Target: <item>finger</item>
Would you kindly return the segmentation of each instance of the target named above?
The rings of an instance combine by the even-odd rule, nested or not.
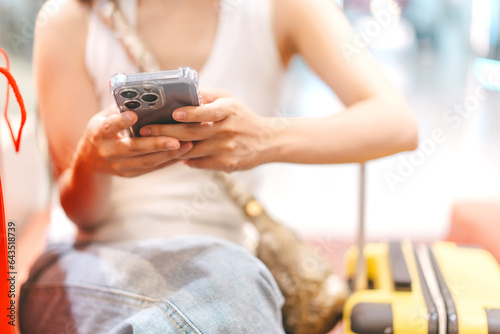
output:
[[[200,106],[195,107],[191,106],[178,108],[173,112],[173,116],[174,120],[181,122],[217,122],[222,120],[228,117],[231,113],[233,109],[233,103],[231,103],[232,99],[228,98],[222,98],[214,101],[214,102]]]
[[[165,136],[175,138],[181,141],[197,141],[209,138],[216,134],[219,130],[221,124],[209,122],[202,123],[178,124],[159,124],[149,125],[141,128],[140,133],[143,136]]]
[[[220,171],[224,171],[229,173],[237,170],[237,165],[236,161],[230,160],[223,161],[219,157],[215,156],[208,156],[206,157],[198,158],[185,160],[184,163],[189,166],[195,168],[211,170]]]
[[[200,96],[201,94],[203,104],[213,103],[216,99],[224,97],[229,97],[232,95],[227,91],[222,89],[212,88],[208,88],[200,91]]]
[[[225,153],[228,153],[236,151],[238,146],[235,141],[219,138],[221,139],[212,139],[200,141],[195,143],[193,149],[187,153],[182,157],[191,159],[209,156]]]
[[[145,169],[147,170],[141,169],[131,170],[121,173],[121,176],[126,177],[134,177],[138,176],[155,171],[156,170],[169,166],[175,163],[179,162],[179,160],[173,159],[150,169]]]
[[[100,148],[100,153],[105,157],[134,156],[143,155],[158,152],[176,150],[180,148],[181,144],[177,139],[163,136],[159,136],[157,137],[126,137],[114,140],[103,141]]]
[[[118,158],[112,161],[110,165],[112,169],[120,174],[129,172],[134,171],[142,171],[146,172],[148,170],[153,169],[179,157],[189,151],[193,147],[192,143],[183,143],[178,150],[164,152],[160,152],[152,153],[144,155],[132,157],[124,157]]]
[[[106,116],[103,111],[102,118],[97,127],[97,130],[94,135],[100,138],[110,138],[115,136],[122,131],[127,129],[137,121],[137,116],[134,112],[130,111],[119,113],[115,113]]]

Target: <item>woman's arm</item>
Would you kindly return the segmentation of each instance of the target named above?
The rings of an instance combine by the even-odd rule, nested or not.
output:
[[[76,162],[76,149],[85,129],[87,123],[94,114],[98,112],[97,100],[92,90],[92,85],[84,67],[84,53],[86,33],[87,11],[84,6],[74,1],[69,1],[60,7],[58,12],[44,25],[37,25],[34,46],[34,68],[40,113],[47,134],[52,162],[59,186],[61,202],[69,217],[76,222],[92,224],[103,216],[106,209],[110,183],[109,175],[102,175],[76,167],[85,165]]]
[[[130,177],[146,173],[173,163],[174,159],[192,148],[192,143],[183,143],[183,147],[176,139],[163,136],[152,138],[128,138],[120,135],[121,131],[130,127],[138,119],[134,112],[119,113],[114,107],[99,112],[98,102],[90,79],[86,71],[84,59],[88,19],[88,7],[75,0],[71,0],[55,6],[60,9],[44,24],[37,25],[34,47],[34,67],[40,111],[48,138],[51,157],[59,187],[61,203],[68,217],[83,229],[91,229],[104,220],[108,212],[111,175]]]
[[[411,109],[401,95],[390,82],[365,48],[360,48],[357,37],[343,14],[336,4],[330,0],[275,0],[276,33],[278,41],[285,52],[301,54],[314,71],[331,87],[346,107],[345,112],[331,116],[317,119],[299,119],[291,120],[288,126],[276,136],[274,154],[280,161],[308,163],[329,163],[360,162],[416,148],[418,141],[416,121]]]
[[[338,6],[331,0],[275,0],[275,30],[276,40],[285,63],[296,53],[301,54],[318,75],[328,84],[346,106],[345,111],[328,117],[310,119],[296,118],[277,119],[261,117],[250,111],[248,107],[224,92],[211,91],[203,94],[205,105],[198,107],[185,107],[174,112],[174,118],[181,122],[209,122],[201,124],[193,123],[183,125],[154,125],[143,128],[143,135],[169,135],[180,140],[196,141],[194,149],[186,155],[186,164],[193,167],[228,171],[246,169],[268,162],[318,163],[338,163],[361,162],[416,148],[418,139],[416,121],[411,109],[400,94],[388,80],[379,67],[365,49],[358,49],[350,56],[342,51],[346,44],[356,45],[354,32]]]

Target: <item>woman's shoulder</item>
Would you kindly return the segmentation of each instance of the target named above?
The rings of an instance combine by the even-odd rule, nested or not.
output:
[[[49,62],[54,63],[62,61],[80,60],[83,55],[83,51],[85,47],[88,21],[90,10],[89,6],[78,0],[48,0],[39,11],[35,27],[34,56],[35,63],[38,59],[45,63]]]
[[[292,55],[298,52],[296,41],[299,35],[308,34],[311,23],[316,24],[315,20],[317,16],[322,16],[325,11],[330,12],[333,0],[272,0],[274,11],[274,26],[277,43],[281,51],[283,59],[286,64]]]
[[[38,13],[35,28],[35,38],[49,39],[55,41],[60,40],[65,43],[69,43],[77,41],[86,35],[87,25],[90,10],[90,6],[78,0],[47,0]]]

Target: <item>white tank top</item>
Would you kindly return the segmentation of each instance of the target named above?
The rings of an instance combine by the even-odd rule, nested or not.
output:
[[[242,239],[242,228],[245,218],[241,210],[216,184],[205,170],[194,169],[179,163],[160,170],[134,178],[113,177],[111,197],[111,212],[105,223],[91,235],[79,232],[78,240],[110,241],[172,236],[182,234],[206,234],[225,238],[240,243]],[[199,74],[200,87],[214,87],[228,90],[259,114],[271,117],[278,108],[285,71],[275,42],[272,24],[272,0],[220,0],[220,15],[215,39],[209,58]],[[94,11],[90,16],[85,58],[87,70],[94,84],[101,109],[115,103],[108,90],[109,77],[119,72],[129,73],[138,71],[113,33],[100,20]],[[257,184],[258,168],[253,171],[234,173],[234,177],[251,191]],[[136,26],[137,0],[121,0],[122,9],[132,24]]]

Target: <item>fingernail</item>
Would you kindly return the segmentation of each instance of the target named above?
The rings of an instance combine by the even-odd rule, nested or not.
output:
[[[182,153],[186,153],[187,152],[192,148],[192,143],[190,142],[186,142],[188,143],[183,143],[180,147],[179,151]]]
[[[167,145],[165,145],[168,150],[175,150],[180,148],[180,146],[178,142],[170,142],[170,141],[165,144]]]
[[[173,117],[174,119],[179,120],[184,120],[186,117],[186,112],[182,111],[176,111],[175,113],[174,111]]]
[[[123,118],[127,123],[132,124],[134,122],[134,118],[131,112],[124,112],[123,114]]]
[[[142,129],[141,127],[140,134],[143,136],[149,136],[153,133],[152,132],[151,128],[147,127],[143,127]]]

